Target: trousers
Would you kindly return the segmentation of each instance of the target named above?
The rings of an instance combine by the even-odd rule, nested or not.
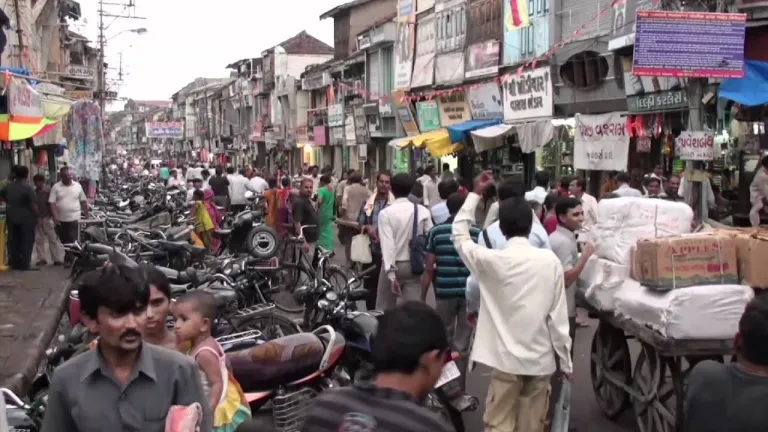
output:
[[[37,261],[44,261],[49,264],[63,262],[64,258],[64,251],[62,245],[57,236],[54,223],[52,218],[45,218],[39,220],[36,226],[34,246],[34,250]]]
[[[29,221],[31,222],[15,223],[9,222],[7,226],[7,239],[8,259],[10,267],[17,270],[24,270],[30,268],[31,261],[35,238],[36,221]]]
[[[381,269],[379,275],[377,292],[376,309],[382,311],[386,311],[408,301],[421,301],[421,292],[420,275],[412,275],[410,261],[399,261],[395,263],[396,270],[395,277],[399,284],[401,293],[398,297],[392,292],[389,278],[386,269],[382,263]],[[434,290],[429,290],[425,303],[435,308]]]

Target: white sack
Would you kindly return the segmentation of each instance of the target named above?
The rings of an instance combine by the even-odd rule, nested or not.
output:
[[[640,289],[640,284],[630,278],[630,268],[596,256],[592,256],[587,262],[578,278],[578,288],[584,291],[585,298],[588,302],[599,310],[606,311],[610,311],[614,310],[614,295],[625,283],[629,284],[634,283],[636,289]]]
[[[731,339],[738,330],[738,324],[746,305],[755,296],[751,287],[739,285],[703,285],[676,289],[662,294],[644,288],[640,290],[628,288],[619,290],[614,297],[615,311],[639,323],[649,326],[666,337],[674,339]]]
[[[592,237],[595,242],[595,252],[597,256],[617,263],[631,267],[631,251],[635,246],[638,240],[658,238],[682,234],[690,233],[693,216],[693,211],[687,204],[657,199],[625,197],[600,200],[598,207],[598,222],[592,230]]]

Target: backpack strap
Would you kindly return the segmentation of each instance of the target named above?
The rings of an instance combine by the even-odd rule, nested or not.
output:
[[[482,230],[482,235],[484,240],[486,244],[486,247],[490,249],[493,249],[493,246],[491,242],[488,234],[487,229],[483,229],[485,230]]]

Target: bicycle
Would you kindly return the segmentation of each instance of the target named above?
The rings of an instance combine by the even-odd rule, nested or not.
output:
[[[281,262],[278,272],[278,284],[285,289],[286,293],[291,295],[291,302],[297,306],[283,304],[283,298],[280,302],[276,302],[276,306],[284,312],[295,313],[303,312],[304,308],[303,304],[295,299],[293,295],[297,288],[326,281],[336,288],[344,288],[347,283],[347,274],[341,267],[328,263],[335,253],[316,246],[314,256],[310,256],[302,247],[305,242],[305,238],[303,234],[304,229],[317,227],[314,225],[301,226],[300,236],[285,235],[286,248],[293,251],[294,255],[289,255],[288,259]]]

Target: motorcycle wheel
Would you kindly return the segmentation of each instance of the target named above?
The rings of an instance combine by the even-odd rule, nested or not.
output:
[[[271,315],[256,316],[242,323],[235,328],[235,332],[241,332],[249,330],[260,330],[266,340],[272,340],[281,337],[300,333],[298,326],[288,317],[278,314],[269,314]]]
[[[428,405],[432,411],[437,413],[453,426],[454,430],[457,432],[465,432],[465,428],[462,413],[456,410],[446,402],[441,399],[438,395],[433,392],[428,395]]]
[[[249,231],[246,242],[248,251],[251,256],[260,260],[266,260],[275,256],[278,251],[278,237],[275,231],[266,225],[256,225]]]

